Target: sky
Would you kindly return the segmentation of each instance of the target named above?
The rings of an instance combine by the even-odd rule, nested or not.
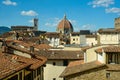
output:
[[[114,28],[114,19],[118,17],[120,17],[120,1],[118,0],[0,0],[0,26],[5,26],[9,27],[19,25],[32,26],[33,24],[33,20],[34,18],[38,18],[39,20],[39,28],[37,29],[50,32],[55,32],[59,22],[63,19],[63,18],[65,14],[67,18],[72,24],[75,32],[77,32],[80,30],[87,30],[96,31],[100,29],[101,28]]]

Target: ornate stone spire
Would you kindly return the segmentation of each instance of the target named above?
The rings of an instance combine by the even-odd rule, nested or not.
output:
[[[68,19],[66,17],[66,14],[64,14],[64,19]]]

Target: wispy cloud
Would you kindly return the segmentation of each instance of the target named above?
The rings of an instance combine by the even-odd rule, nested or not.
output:
[[[79,32],[81,28],[79,27],[74,26],[74,30],[75,32]]]
[[[10,1],[12,0],[4,0],[2,3],[6,5],[10,5],[15,6],[18,4],[15,2]]]
[[[34,22],[32,18],[31,20],[27,21],[30,23],[33,23]]]
[[[49,23],[45,23],[45,26],[50,27],[54,27],[58,25],[55,23],[51,23],[47,22]]]
[[[47,23],[45,23],[45,26],[50,27],[57,27],[59,23],[61,20],[62,19],[55,17],[57,18],[52,18],[48,19]],[[72,24],[76,25],[77,24],[76,20],[69,20]]]
[[[48,20],[46,24],[45,22],[45,26],[50,27],[57,27],[57,26],[60,21],[60,19],[58,18],[51,18],[49,19]]]
[[[77,21],[75,20],[69,20],[73,25],[77,25]]]
[[[38,14],[38,13],[32,10],[28,10],[30,11],[21,11],[21,15],[26,16],[37,16]]]
[[[93,1],[88,3],[88,5],[92,5],[93,8],[100,7],[108,7],[113,4],[114,4],[114,0],[93,0]]]
[[[94,29],[95,30],[96,29],[95,25],[91,24],[86,24],[82,26],[82,29],[86,30],[90,30]]]
[[[108,8],[105,10],[107,14],[108,13],[115,13],[119,15],[120,15],[120,8],[112,7],[114,8]]]

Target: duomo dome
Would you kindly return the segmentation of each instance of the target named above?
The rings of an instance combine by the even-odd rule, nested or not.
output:
[[[68,19],[67,21],[66,14],[64,17],[59,23],[57,27],[57,32],[64,34],[68,34],[72,32],[73,32],[73,27],[70,21]]]

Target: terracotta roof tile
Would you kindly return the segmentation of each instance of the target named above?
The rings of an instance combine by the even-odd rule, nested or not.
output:
[[[77,73],[79,73],[89,70],[100,67],[105,66],[105,64],[103,64],[97,61],[93,61],[93,62],[86,63],[78,65],[71,67],[67,67],[60,76],[60,77],[64,77],[70,75]]]
[[[120,52],[120,46],[106,46],[108,47],[104,47],[96,49],[95,51],[99,53],[102,53],[102,49],[104,52]]]
[[[110,71],[120,71],[120,64],[107,64],[108,68],[107,70]]]
[[[25,63],[24,63],[12,60],[12,55],[3,55],[3,53],[0,53],[1,57],[0,55],[0,79],[1,79],[11,74],[24,68],[30,65],[31,64]]]
[[[35,55],[35,57],[31,58],[21,57],[23,56],[18,56],[18,60],[21,62],[28,63],[26,64],[31,64],[30,69],[36,70],[34,69],[36,69],[45,63],[47,60],[45,57],[43,57]]]
[[[106,29],[99,29],[98,32],[101,33],[116,33],[120,32],[120,31],[113,28],[110,28]]]
[[[42,65],[46,63],[45,62],[48,60],[44,57],[43,57],[36,55],[34,57],[30,58],[28,58],[16,55],[7,53],[4,53],[0,52],[0,79],[1,79],[5,77],[11,75],[9,74],[13,74],[13,73],[18,71],[27,67],[29,67],[29,69],[35,70],[36,69]]]
[[[80,32],[73,32],[70,34],[75,35],[80,35]]]
[[[76,66],[82,64],[84,64],[84,60],[77,60],[79,61],[74,61],[70,62],[68,66],[66,67],[71,67]]]
[[[86,46],[81,48],[82,51],[86,51],[88,49],[93,48],[90,46]]]
[[[82,51],[70,51],[58,50],[59,51],[55,50],[57,51],[53,50],[46,51],[48,50],[44,51],[40,51],[39,54],[39,55],[47,57],[49,59],[58,59],[56,60],[65,59],[70,59],[83,60],[84,59],[83,55],[84,55]]]
[[[39,45],[35,45],[35,48],[38,48],[40,50],[45,50],[43,49],[47,50],[53,48],[47,44],[41,44]]]
[[[45,36],[49,38],[53,37],[58,38],[60,37],[60,33],[54,32],[48,32],[44,34],[41,35],[44,36]]]

